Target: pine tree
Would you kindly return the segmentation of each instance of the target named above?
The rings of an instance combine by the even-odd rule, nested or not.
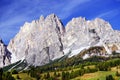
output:
[[[113,76],[112,75],[108,75],[107,77],[106,75],[106,80],[114,80]]]
[[[46,77],[47,79],[50,78],[50,75],[48,71]]]
[[[2,80],[3,70],[4,69],[0,68],[0,80]]]
[[[57,77],[56,70],[54,73],[54,77]]]
[[[62,72],[62,80],[65,80],[65,72]]]
[[[16,79],[20,79],[19,74],[18,76],[17,74]]]
[[[120,76],[119,72],[117,70],[116,72],[116,76]]]

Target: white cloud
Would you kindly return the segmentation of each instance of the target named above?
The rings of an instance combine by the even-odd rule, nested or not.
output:
[[[95,17],[104,18],[111,18],[119,14],[119,10],[118,9],[115,9],[108,11],[100,14]]]
[[[85,3],[90,1],[92,0],[72,0],[67,2],[63,5],[64,7],[60,10],[62,10],[60,14],[59,14],[62,19],[64,19],[71,15],[73,12],[71,12],[77,10],[75,9],[77,6]]]
[[[3,8],[7,10],[3,13],[5,14],[2,14],[0,21],[0,25],[2,26],[6,26],[10,25],[11,26],[18,23],[18,22],[22,22],[26,20],[30,19],[30,20],[37,16],[37,17],[41,15],[41,14],[46,15],[50,14],[51,13],[57,13],[58,16],[62,19],[64,19],[71,15],[73,10],[74,10],[74,8],[81,4],[85,3],[86,2],[91,1],[89,0],[70,0],[72,1],[67,0],[61,3],[58,3],[57,0],[55,4],[53,0],[53,2],[51,1],[50,3],[48,2],[45,3],[45,1],[35,0],[23,0],[19,2],[17,1],[15,1],[11,4],[5,7],[6,8]],[[59,4],[56,4],[57,3]],[[4,24],[5,23],[7,24]]]

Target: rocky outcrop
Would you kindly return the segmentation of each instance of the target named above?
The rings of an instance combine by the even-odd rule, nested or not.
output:
[[[11,54],[7,49],[2,40],[0,38],[0,67],[2,67],[10,64]]]
[[[28,63],[36,66],[40,66],[50,62],[52,60],[54,60],[61,57],[66,54],[71,52],[70,56],[71,55],[73,55],[73,57],[76,53],[80,53],[83,49],[87,49],[91,47],[98,46],[102,46],[105,48],[106,52],[106,54],[111,54],[112,50],[120,50],[120,32],[118,31],[113,30],[110,24],[107,22],[101,19],[97,18],[91,21],[81,17],[75,18],[74,18],[69,22],[67,24],[64,30],[64,27],[59,19],[56,15],[52,14],[44,18],[42,15],[39,20],[32,21],[31,23],[27,23],[27,22],[22,26],[19,32],[10,42],[8,46],[8,50],[12,53],[12,57],[11,61],[12,63],[17,61],[19,60],[26,59]]]
[[[63,45],[61,39],[62,34],[63,36],[64,28],[61,22],[57,16],[53,14],[50,15],[45,18],[42,15],[39,20],[33,21],[31,22],[33,23],[25,23],[19,32],[15,37],[15,38],[11,40],[8,46],[9,51],[12,52],[12,58],[13,56],[12,62],[14,62],[22,59],[26,59],[29,64],[32,64],[36,66],[41,65],[43,65],[50,62],[50,61],[60,57],[63,56],[64,52],[63,54]]]
[[[80,18],[74,18],[69,22],[68,23],[65,28],[66,28],[66,34],[65,32],[64,43],[65,47],[70,47],[75,48],[75,47],[77,48],[82,45],[83,47],[83,43],[85,45],[91,46],[89,45],[94,45],[95,43],[99,42],[99,39],[103,39],[105,35],[108,35],[105,33],[109,33],[111,31],[113,32],[112,28],[109,23],[108,23],[105,21],[101,19],[97,18],[95,20],[89,21],[85,20],[85,18],[84,18],[78,17]],[[95,42],[96,40],[97,42]]]
[[[80,17],[78,18],[74,18],[69,22],[68,23],[65,28],[66,28],[66,33],[63,35],[65,35],[63,39],[63,41],[64,49],[69,48],[71,49],[69,50],[74,50],[82,47],[93,46],[97,45],[98,46],[103,46],[107,49],[108,47],[110,50],[110,45],[117,45],[119,48],[118,44],[120,43],[120,32],[118,31],[113,30],[110,24],[107,22],[101,19],[97,18],[93,20],[90,21],[85,19],[86,18],[82,18]],[[107,51],[108,53],[110,52],[108,51]]]

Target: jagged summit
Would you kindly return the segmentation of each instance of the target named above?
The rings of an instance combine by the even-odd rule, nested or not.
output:
[[[57,15],[56,15],[53,13],[49,15],[45,18],[51,18],[49,19],[54,18],[58,18]]]
[[[14,62],[16,61],[15,59],[19,60],[23,59],[27,59],[27,62],[31,64],[38,65],[42,65],[49,62],[53,59],[59,58],[59,57],[63,56],[63,47],[61,39],[61,36],[64,31],[63,28],[64,30],[64,28],[61,22],[58,18],[58,17],[53,14],[52,14],[48,16],[47,16],[44,20],[42,16],[40,19],[41,20],[32,21],[32,23],[30,23],[23,25],[23,26],[19,32],[15,37],[15,38],[11,40],[8,46],[9,51],[13,53],[15,55],[11,55],[13,56],[12,62]]]
[[[39,21],[43,21],[45,19],[43,15],[41,15]]]
[[[69,54],[69,57],[76,55],[85,49],[89,49],[90,47],[99,46],[103,46],[106,51],[105,55],[106,54],[111,54],[113,50],[112,51],[112,47],[116,46],[117,47],[115,51],[119,51],[120,49],[120,31],[117,31],[113,30],[110,24],[102,19],[98,18],[97,18],[93,20],[86,20],[86,19],[81,17],[75,18],[74,17],[71,21],[70,20],[64,28],[64,26],[61,21],[55,14],[50,14],[52,15],[49,15],[45,18],[46,17],[42,16],[41,15],[39,20],[34,20],[30,23],[25,23],[21,28],[19,32],[10,42],[7,48],[12,53],[12,57],[11,61],[12,63],[17,61],[20,60],[26,59],[27,62],[32,65],[39,66],[49,63],[51,61],[61,57]]]

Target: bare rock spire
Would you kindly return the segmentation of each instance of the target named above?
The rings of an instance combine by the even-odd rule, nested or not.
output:
[[[6,66],[10,64],[11,62],[10,63],[11,58],[11,54],[7,49],[7,48],[3,42],[1,38],[0,40],[0,67]]]

